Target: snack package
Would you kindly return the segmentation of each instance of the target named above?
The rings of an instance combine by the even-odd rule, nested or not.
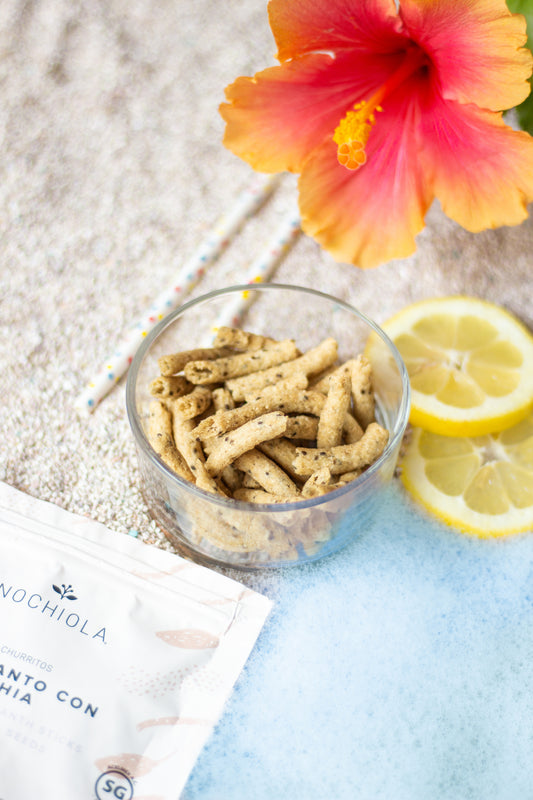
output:
[[[0,482],[0,797],[9,800],[80,798],[87,800],[178,800],[196,758],[207,739],[270,611],[270,600],[235,581],[172,554],[110,531],[105,526],[30,497]]]

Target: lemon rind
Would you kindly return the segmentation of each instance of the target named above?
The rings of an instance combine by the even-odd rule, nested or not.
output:
[[[454,419],[449,416],[435,416],[423,410],[412,401],[409,420],[413,426],[420,427],[433,433],[448,436],[479,436],[500,432],[514,426],[526,418],[533,408],[533,399],[529,399],[526,403],[503,414],[477,418],[469,420],[464,418],[460,419]],[[412,392],[412,397],[416,393]]]
[[[464,533],[483,538],[499,538],[533,531],[533,506],[522,509],[514,509],[501,515],[482,514],[469,508],[461,497],[455,498],[442,493],[428,480],[424,468],[427,461],[418,453],[417,444],[421,429],[412,431],[412,438],[399,464],[400,478],[403,485],[413,499],[440,521]],[[445,498],[445,503],[439,502],[439,498]]]
[[[445,297],[436,297],[418,301],[399,311],[381,326],[393,342],[399,330],[395,330],[400,324],[401,332],[406,332],[414,324],[428,315],[429,310],[456,313],[479,310],[481,317],[495,323],[503,336],[509,336],[514,343],[519,336],[521,349],[525,359],[519,386],[511,393],[500,398],[486,398],[487,413],[483,414],[482,406],[471,409],[461,409],[442,403],[434,397],[425,395],[412,388],[410,418],[411,424],[442,435],[457,436],[473,436],[499,432],[513,426],[526,417],[533,406],[533,337],[525,325],[509,311],[489,301],[462,295],[454,295]]]

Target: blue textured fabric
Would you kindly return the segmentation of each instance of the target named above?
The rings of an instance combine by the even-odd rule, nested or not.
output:
[[[421,800],[530,800],[533,796],[533,535],[522,535],[503,540],[481,540],[464,536],[417,511],[396,485],[389,491],[372,528],[339,553],[313,565],[285,571],[268,579],[275,607],[220,722],[189,780],[184,800]]]

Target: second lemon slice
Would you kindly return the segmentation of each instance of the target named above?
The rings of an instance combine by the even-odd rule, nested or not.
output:
[[[400,463],[402,481],[410,493],[423,505],[441,519],[461,530],[483,536],[501,536],[533,529],[533,413],[515,426],[497,434],[474,437],[446,437],[414,427]]]
[[[410,377],[412,396],[410,422],[432,432],[450,436],[478,436],[503,430],[515,424],[525,417],[533,405],[533,336],[513,315],[495,304],[465,296],[453,296],[422,301],[406,307],[382,326],[402,355]]]

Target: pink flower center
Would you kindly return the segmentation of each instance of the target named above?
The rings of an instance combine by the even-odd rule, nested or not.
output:
[[[369,99],[357,103],[343,117],[334,132],[333,140],[337,145],[337,157],[340,164],[350,170],[356,170],[365,164],[367,159],[365,148],[371,132],[376,122],[375,112],[383,111],[382,102],[415,72],[427,63],[427,57],[423,50],[416,45],[412,45],[405,53],[404,59],[399,67]]]

